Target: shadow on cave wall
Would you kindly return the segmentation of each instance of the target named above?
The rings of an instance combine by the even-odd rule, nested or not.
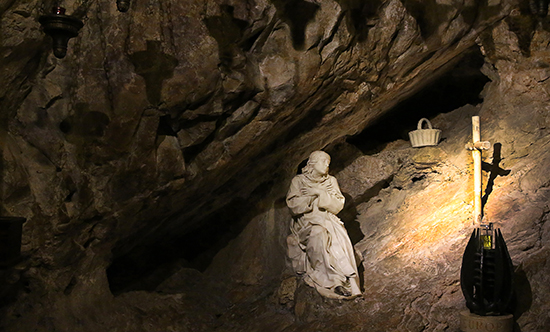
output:
[[[290,27],[293,44],[293,47],[297,50],[303,50],[305,45],[305,31],[307,26],[314,18],[320,6],[316,4],[302,0],[273,0],[271,1],[276,8],[278,17]]]
[[[382,4],[382,0],[373,0],[369,1],[357,0],[336,0],[345,14],[347,27],[348,31],[353,35],[356,42],[362,42],[367,40],[369,28],[374,25],[374,21],[378,18],[378,12]]]
[[[424,40],[427,40],[435,34],[441,22],[451,11],[455,10],[456,6],[452,5],[441,4],[434,0],[421,1],[417,0],[403,0],[402,2],[407,11],[416,21],[420,30],[421,35]]]
[[[515,34],[518,39],[518,43],[523,56],[530,57],[530,47],[535,32],[538,26],[544,30],[550,32],[550,18],[548,18],[548,0],[527,0],[529,1],[518,1],[517,8],[505,19],[511,31]]]
[[[170,239],[136,248],[126,255],[116,257],[107,271],[111,291],[115,294],[133,290],[153,290],[178,268],[186,267],[204,271],[209,265],[216,254],[228,244],[230,240],[236,238],[253,218],[265,211],[265,201],[275,187],[284,182],[281,174],[275,174],[271,180],[258,186],[248,199],[235,198],[223,208],[211,214],[201,225],[185,234],[176,235]],[[489,81],[479,70],[484,61],[478,49],[473,49],[456,67],[408,100],[400,104],[387,115],[379,119],[377,123],[365,129],[363,133],[347,139],[348,143],[356,146],[361,152],[354,148],[349,152],[338,152],[346,161],[335,161],[331,166],[331,174],[335,174],[358,156],[355,153],[371,154],[379,152],[389,143],[399,139],[408,140],[408,132],[415,129],[418,120],[422,117],[432,117],[440,113],[445,113],[467,104],[476,104],[482,101],[479,96],[483,86]],[[350,197],[346,197],[348,202],[339,216],[345,224],[354,245],[364,237],[356,219],[358,202],[367,200],[378,193],[369,191],[353,202]],[[304,129],[310,128],[301,122],[295,128]],[[374,191],[381,190],[385,184],[381,183]],[[291,130],[286,136],[293,137],[296,133]],[[326,147],[327,152],[331,153],[330,147]],[[305,165],[300,164],[298,171]]]
[[[211,36],[216,40],[218,44],[220,64],[220,69],[225,72],[230,72],[233,65],[233,60],[237,54],[241,52],[239,45],[242,41],[245,29],[248,27],[248,22],[238,19],[234,17],[234,7],[225,5],[220,5],[220,16],[205,17],[204,22]]]
[[[147,49],[144,51],[139,51],[129,55],[130,60],[134,66],[135,73],[143,77],[146,85],[146,93],[148,101],[153,105],[158,105],[161,100],[162,83],[173,76],[174,70],[178,64],[178,60],[173,56],[162,52],[161,41],[147,40]]]
[[[138,246],[128,253],[115,258],[107,271],[107,275],[111,292],[116,295],[126,292],[138,290],[153,291],[166,279],[182,268],[189,268],[204,272],[211,262],[216,254],[241,233],[251,220],[260,214],[265,210],[263,203],[276,182],[280,181],[275,175],[274,179],[261,184],[252,192],[249,199],[236,198],[219,210],[207,217],[205,221],[198,227],[182,235],[178,235],[160,242]]]
[[[436,0],[401,0],[409,15],[413,17],[417,23],[422,37],[426,44],[432,47],[441,44],[441,39],[438,35],[438,31],[442,22],[446,21],[449,16],[461,17],[463,23],[470,27],[474,25],[476,21],[482,20],[486,17],[496,16],[502,9],[502,5],[499,1],[494,4],[490,3],[489,0],[480,0],[465,2],[459,5],[458,3],[449,4]]]
[[[510,174],[511,170],[502,169],[499,165],[502,160],[501,153],[502,148],[502,144],[497,142],[493,144],[493,149],[492,164],[482,161],[482,170],[489,173],[486,187],[484,193],[482,197],[482,212],[487,202],[489,197],[493,190],[494,184],[495,179],[499,176],[507,176]]]
[[[530,310],[532,304],[533,296],[532,289],[526,273],[521,266],[515,267],[513,283],[514,287],[514,295],[511,306],[512,306],[514,319],[514,332],[521,332],[521,328],[517,322],[522,315]]]

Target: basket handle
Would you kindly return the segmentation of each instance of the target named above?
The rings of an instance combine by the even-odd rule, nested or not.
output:
[[[432,126],[430,122],[427,118],[423,118],[419,120],[417,127],[418,130],[421,130],[423,125],[424,120],[427,123],[428,127],[428,129],[432,129]]]

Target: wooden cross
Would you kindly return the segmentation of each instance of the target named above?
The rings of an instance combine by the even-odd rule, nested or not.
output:
[[[471,150],[474,163],[474,206],[473,223],[480,225],[482,218],[482,199],[481,195],[482,189],[482,173],[481,154],[481,150],[487,150],[491,148],[491,143],[487,141],[481,141],[480,134],[480,123],[479,116],[472,116],[472,134],[473,142],[466,144],[466,149]]]

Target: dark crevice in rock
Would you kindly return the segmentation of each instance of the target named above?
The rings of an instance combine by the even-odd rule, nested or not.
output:
[[[195,98],[190,102],[186,101],[184,105],[178,105],[179,110],[170,110],[171,115],[173,112],[174,118],[181,116],[188,119],[193,119],[194,111],[195,111],[208,104],[219,95],[215,91],[211,91],[203,95]],[[220,84],[219,79],[216,83],[216,86]]]
[[[253,197],[265,197],[266,193],[270,191],[273,185],[272,180],[259,185],[251,195],[249,199],[239,198],[233,199],[231,203],[227,205],[208,218],[201,227],[185,235],[187,246],[187,258],[190,262],[192,267],[204,272],[210,264],[215,255],[222,249],[227,246],[229,242],[237,237],[254,217],[262,212],[262,208],[254,204],[261,200]]]
[[[496,45],[490,30],[486,31],[482,32],[479,37],[480,43],[483,47],[485,52],[485,54],[488,60],[487,63],[490,64],[496,60]]]
[[[173,121],[171,121],[171,119],[170,115],[160,116],[157,132],[157,135],[176,136],[177,136],[177,134],[173,127]]]
[[[97,238],[93,236],[90,236],[82,246],[82,247],[86,249],[89,248],[92,243],[96,240],[97,240]],[[93,231],[93,228],[92,229]]]
[[[394,177],[392,174],[391,176],[386,179],[383,180],[378,182],[366,191],[361,196],[357,197],[354,201],[356,205],[357,205],[368,202],[371,199],[379,195],[380,191],[389,187]]]
[[[411,178],[412,183],[413,182],[416,182],[421,181],[426,178],[426,175],[425,174],[422,174],[415,176]]]
[[[46,104],[47,105],[43,108],[46,109],[47,109],[53,106],[58,100],[62,99],[62,96],[57,96],[53,98]]]
[[[186,164],[191,164],[199,154],[202,151],[210,144],[214,141],[216,135],[214,131],[198,144],[192,145],[183,149],[183,154],[184,160]],[[216,127],[219,128],[221,121],[219,117],[216,121]]]
[[[455,67],[413,96],[401,103],[381,117],[372,125],[368,127],[361,133],[355,136],[348,138],[348,142],[355,145],[365,154],[373,155],[379,152],[389,143],[400,139],[409,141],[408,133],[417,129],[418,120],[422,118],[432,118],[441,113],[447,113],[467,104],[475,105],[482,102],[480,94],[489,79],[479,71],[485,61],[476,46],[465,54]]]
[[[358,213],[357,208],[357,204],[350,195],[344,192],[343,194],[345,198],[345,205],[341,212],[338,215],[344,224],[349,236],[352,243],[354,245],[361,241],[365,237],[361,229],[360,224],[357,220],[356,217]]]
[[[34,123],[38,128],[45,129],[50,122],[50,120],[47,111],[44,109],[38,109],[36,112],[36,119],[34,122]]]
[[[66,295],[70,295],[72,292],[72,291],[77,283],[77,281],[75,277],[73,276],[70,281],[68,285],[66,287],[63,293]]]
[[[73,197],[76,192],[75,190],[71,190],[67,196],[66,195],[65,202],[71,202]]]
[[[343,137],[333,142],[324,148],[323,151],[327,152],[331,157],[330,170],[330,174],[337,174],[343,170],[355,160],[363,155],[362,152],[353,145],[346,142],[347,137]]]

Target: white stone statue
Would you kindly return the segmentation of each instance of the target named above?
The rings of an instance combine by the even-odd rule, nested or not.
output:
[[[294,177],[286,198],[286,202],[292,213],[293,217],[290,228],[292,233],[287,238],[289,254],[295,272],[303,276],[306,283],[315,288],[321,295],[331,298],[346,298],[360,295],[359,279],[353,247],[343,223],[336,215],[344,206],[345,199],[340,190],[336,178],[328,174],[330,160],[330,156],[322,151],[314,151],[310,156],[306,166],[302,169],[302,173]]]

